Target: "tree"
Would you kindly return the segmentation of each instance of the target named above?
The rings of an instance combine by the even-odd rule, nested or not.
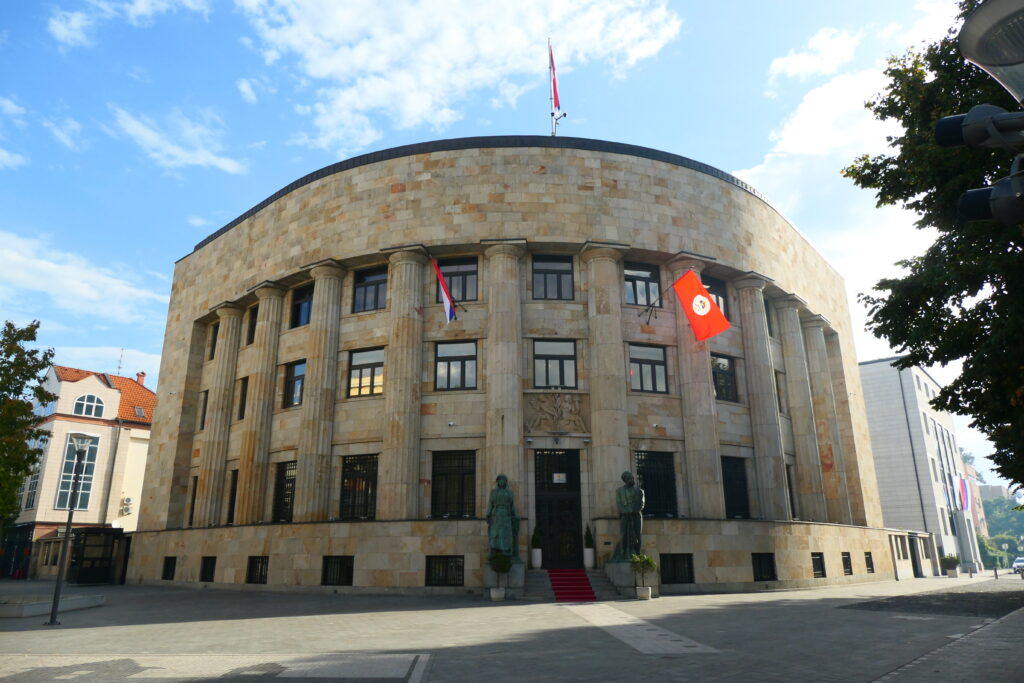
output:
[[[21,329],[8,320],[0,333],[0,520],[7,521],[19,512],[19,503],[16,499],[16,493],[42,453],[42,449],[31,446],[33,442],[46,433],[37,428],[43,420],[34,413],[33,407],[54,401],[57,396],[44,390],[42,383],[43,376],[51,362],[53,350],[40,351],[26,348],[25,344],[34,342],[39,325],[37,320]]]
[[[1024,511],[1016,509],[1014,500],[1006,497],[1001,499],[992,499],[983,501],[986,522],[989,532],[992,536],[1003,535],[1008,535],[1018,539],[1024,536]]]
[[[972,417],[971,425],[991,439],[995,451],[989,456],[1000,476],[1024,485],[1024,234],[1019,226],[1006,226],[992,222],[962,223],[957,220],[957,200],[965,190],[986,185],[1009,173],[1010,155],[1000,150],[938,148],[934,141],[934,125],[942,116],[963,113],[975,104],[988,103],[1016,111],[1017,103],[998,83],[962,58],[956,45],[957,24],[938,42],[889,60],[885,73],[889,80],[886,90],[864,105],[880,120],[891,119],[901,123],[904,133],[887,138],[894,153],[859,157],[843,172],[862,188],[876,190],[877,205],[898,205],[918,213],[917,227],[937,229],[939,237],[923,255],[899,263],[906,275],[877,282],[873,294],[860,294],[869,311],[868,329],[905,355],[894,364],[901,368],[963,361],[962,373],[930,402],[936,408]],[[961,0],[961,19],[971,12],[981,0]]]

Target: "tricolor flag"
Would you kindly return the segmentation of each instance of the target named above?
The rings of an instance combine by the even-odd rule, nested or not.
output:
[[[962,510],[966,512],[970,511],[971,505],[971,499],[969,485],[967,479],[961,477],[959,480],[959,486],[962,503]]]
[[[441,272],[436,260],[432,258],[431,261],[437,277],[441,291],[443,304],[446,317],[446,324],[457,319],[455,309],[455,305],[450,294],[447,284]]]
[[[556,73],[552,47],[549,40],[549,54],[551,85],[551,94],[553,109],[553,115],[557,116],[560,112],[560,103],[558,89],[557,77]]]
[[[702,284],[694,270],[690,270],[673,284],[673,288],[694,332],[697,341],[703,341],[730,328],[729,322]]]

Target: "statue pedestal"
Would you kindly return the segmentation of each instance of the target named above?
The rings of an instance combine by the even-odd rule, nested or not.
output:
[[[635,587],[639,584],[639,576],[635,576],[630,563],[607,561],[604,566],[604,570],[609,579],[622,596],[629,597],[636,597]],[[656,571],[652,572],[647,572],[642,585],[651,587],[653,597],[659,597],[659,579]]]
[[[490,568],[490,566],[485,564],[484,571],[484,584],[485,588],[496,587],[506,587],[506,599],[518,599],[522,598],[525,581],[525,566],[521,561],[512,565],[510,571],[504,575],[499,575]]]

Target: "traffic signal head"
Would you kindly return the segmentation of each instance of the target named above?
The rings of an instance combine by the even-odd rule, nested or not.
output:
[[[1024,112],[1008,112],[1000,107],[982,103],[970,109],[968,113],[944,117],[937,122],[935,132],[935,140],[939,146],[948,147],[968,146],[978,148],[996,148],[1011,149],[1024,148]]]

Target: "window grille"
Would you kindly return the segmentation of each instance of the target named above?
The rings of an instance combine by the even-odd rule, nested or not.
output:
[[[359,271],[355,273],[355,279],[353,303],[353,312],[360,312],[383,309],[386,307],[387,282],[387,268]]]
[[[573,261],[572,256],[537,255],[533,257],[533,300],[573,300],[574,296],[573,285]]]
[[[349,396],[358,396],[382,394],[383,390],[385,353],[384,347],[359,351],[351,351],[350,356],[349,383]]]
[[[340,518],[344,520],[364,520],[375,519],[378,460],[378,455],[360,455],[343,457],[343,467]]]
[[[285,365],[285,372],[282,405],[283,408],[301,405],[303,400],[304,385],[304,381],[306,370],[306,360],[299,360]]]
[[[842,559],[843,571],[844,575],[853,575],[853,570],[851,554],[848,552],[842,552],[841,555]]]
[[[641,392],[667,393],[667,368],[664,347],[635,344],[629,344],[629,366],[630,384],[632,391]]]
[[[736,374],[736,363],[734,358],[716,354],[711,354],[712,372],[714,387],[717,400],[739,402]]]
[[[216,556],[203,556],[201,559],[200,574],[199,582],[210,583],[214,582],[215,571],[216,567]]]
[[[644,306],[653,305],[661,307],[660,296],[660,271],[659,266],[626,262],[624,266],[624,294],[626,303]]]
[[[660,553],[661,580],[659,581],[663,584],[690,584],[694,583],[693,555],[689,553]]]
[[[425,586],[464,586],[464,556],[426,556],[426,567]]]
[[[447,285],[452,298],[454,302],[471,301],[476,301],[478,297],[477,290],[478,265],[476,258],[460,258],[458,259],[447,259],[438,261],[438,266]],[[442,294],[440,283],[436,285],[436,302],[442,302]]]
[[[249,556],[247,565],[246,584],[266,584],[268,578],[269,556]]]
[[[475,389],[477,385],[477,357],[476,342],[440,342],[436,344],[435,390],[440,391],[446,390]]]
[[[434,451],[432,459],[431,518],[473,517],[475,513],[475,451]]]
[[[826,571],[824,553],[820,552],[812,552],[811,555],[812,568],[813,578],[826,578]]]
[[[296,461],[276,463],[276,470],[273,507],[273,522],[291,522],[293,514],[295,483],[297,465]]]
[[[534,340],[534,388],[577,388],[576,369],[575,341]]]
[[[670,452],[637,451],[635,455],[636,469],[641,487],[645,494],[645,502],[644,515],[654,517],[676,517],[678,513],[675,480],[674,457]]]
[[[90,501],[99,441],[99,437],[92,437],[84,453],[83,462],[80,472],[78,493],[74,508],[78,510],[88,509]],[[67,442],[58,490],[55,509],[68,510],[74,475],[76,459],[76,451],[69,435]]]
[[[354,556],[323,556],[321,585],[352,586],[354,574]]]
[[[178,559],[174,556],[165,556],[163,560],[163,565],[161,577],[162,580],[170,581],[174,580],[176,569],[176,561]]]
[[[750,518],[747,477],[746,472],[746,463],[744,458],[726,456],[722,456],[721,461],[726,514],[726,518],[731,519],[741,518],[746,519]]]
[[[776,581],[777,577],[774,553],[752,553],[752,559],[753,579],[755,582],[766,581]]]
[[[312,304],[314,293],[314,285],[311,283],[304,286],[292,290],[291,314],[289,328],[295,328],[309,324],[311,316]]]
[[[868,551],[864,552],[865,564],[867,573],[874,573],[875,571],[873,560],[872,552]]]
[[[83,416],[102,418],[104,410],[104,403],[100,398],[94,395],[83,395],[76,400],[73,409],[73,414]]]

